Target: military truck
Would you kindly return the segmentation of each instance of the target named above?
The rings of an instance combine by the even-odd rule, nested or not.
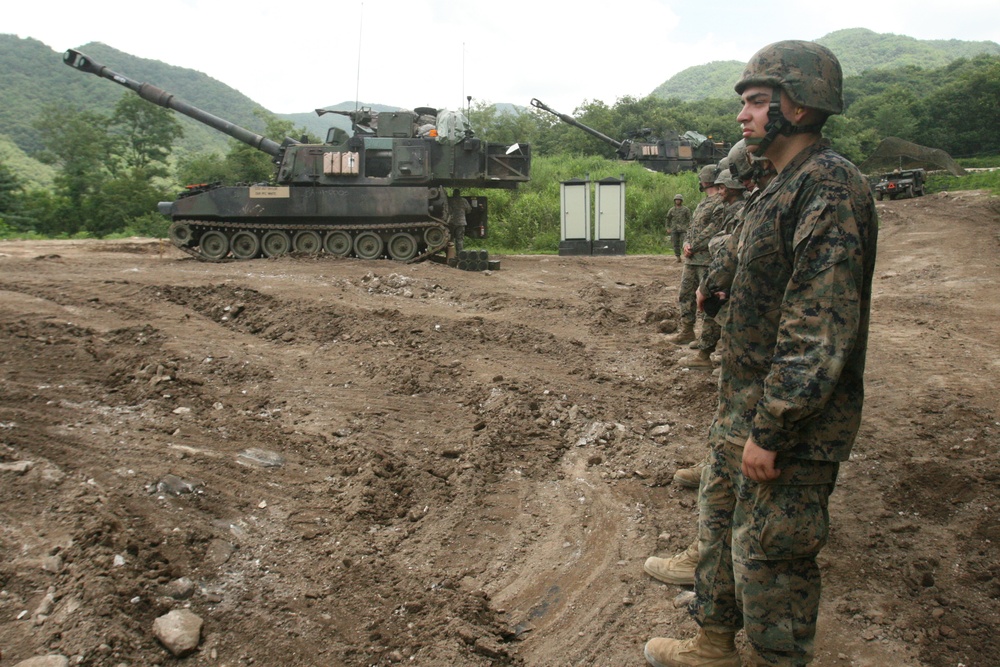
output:
[[[892,172],[885,173],[880,176],[875,188],[876,198],[881,201],[885,196],[892,200],[899,198],[906,198],[922,196],[925,192],[926,173],[924,169],[911,169],[903,170],[897,169]]]

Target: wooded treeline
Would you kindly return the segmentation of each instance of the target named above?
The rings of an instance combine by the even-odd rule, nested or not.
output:
[[[1000,153],[1000,55],[982,55],[967,59],[961,58],[943,67],[931,69],[909,66],[890,70],[878,69],[845,78],[845,114],[831,119],[825,131],[839,151],[858,164],[886,137],[896,137],[945,151],[957,159],[993,156]],[[693,129],[718,141],[735,142],[742,136],[735,119],[740,107],[735,91],[729,98],[685,102],[675,99],[623,97],[610,106],[601,101],[586,102],[575,110],[557,110],[572,115],[580,122],[620,141],[641,128],[651,128],[653,136],[669,136]],[[473,124],[491,141],[530,141],[536,155],[575,154],[614,157],[614,147],[562,121],[547,112],[535,111],[524,114],[499,114],[490,106],[482,103],[472,109]]]
[[[31,120],[39,148],[31,155],[55,168],[51,187],[36,187],[0,152],[0,235],[33,233],[45,236],[106,235],[123,233],[164,235],[167,221],[155,211],[157,201],[173,199],[184,184],[218,181],[230,183],[267,181],[274,170],[267,155],[229,139],[224,154],[216,150],[175,150],[186,133],[176,115],[126,92],[109,115],[49,104]],[[839,151],[859,163],[886,137],[893,136],[946,151],[954,157],[987,161],[1000,154],[1000,55],[982,55],[953,61],[944,67],[926,69],[916,66],[874,70],[847,78],[845,83],[846,113],[829,121],[826,131]],[[491,226],[499,244],[506,249],[554,249],[558,234],[558,182],[590,174],[592,178],[627,173],[630,184],[627,218],[632,239],[647,238],[650,248],[661,242],[661,219],[675,191],[690,192],[692,204],[698,197],[692,175],[668,176],[644,173],[639,166],[615,161],[613,147],[543,111],[498,112],[494,105],[480,102],[471,108],[471,120],[479,136],[490,141],[530,143],[535,157],[531,183],[513,192],[491,193]],[[586,101],[575,110],[558,110],[619,141],[646,127],[654,137],[694,130],[720,141],[735,142],[741,134],[735,120],[739,105],[735,93],[729,98],[685,102],[675,99],[624,97],[609,105],[600,100]],[[275,141],[302,131],[258,108],[255,119]]]

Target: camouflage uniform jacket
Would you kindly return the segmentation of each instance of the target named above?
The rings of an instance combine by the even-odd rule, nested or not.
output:
[[[708,196],[701,200],[694,213],[692,222],[683,242],[690,245],[693,256],[684,258],[688,264],[707,266],[712,262],[708,247],[709,240],[721,230],[725,220],[725,204],[719,196]]]
[[[743,197],[730,204],[725,205],[725,215],[722,229],[709,241],[709,251],[712,258],[712,263],[714,264],[715,259],[723,249],[728,239],[730,238],[742,217],[742,212],[746,201]]]
[[[831,150],[825,140],[801,151],[746,210],[737,250],[737,264],[726,331],[729,340],[722,363],[718,412],[710,434],[713,444],[725,440],[742,446],[750,435],[758,445],[782,456],[829,461],[847,461],[860,424],[871,293],[877,242],[877,215],[868,183],[853,164]]]
[[[736,253],[746,208],[759,196],[760,190],[756,188],[747,198],[734,204],[731,218],[727,215],[724,231],[710,241],[710,247],[713,259],[699,288],[705,295],[717,292],[730,292],[736,267]]]
[[[672,206],[669,210],[666,217],[666,233],[686,233],[691,225],[692,217],[691,210],[682,204],[681,206]]]

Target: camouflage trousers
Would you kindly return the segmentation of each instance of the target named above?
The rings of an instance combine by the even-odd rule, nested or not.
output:
[[[670,233],[671,243],[675,257],[681,257],[684,235],[686,234],[682,231],[674,231]]]
[[[699,285],[704,278],[708,270],[708,266],[685,263],[683,267],[678,299],[679,309],[679,329],[693,329],[698,316],[696,294]],[[721,328],[716,320],[703,314],[702,329],[698,339],[697,348],[701,350],[714,351],[721,335]]]
[[[461,252],[464,248],[464,240],[466,228],[466,225],[451,225],[450,229],[456,252]]]
[[[838,463],[779,458],[780,479],[769,483],[757,483],[741,475],[742,447],[725,444],[712,446],[709,465],[703,470],[699,496],[699,561],[695,575],[695,598],[690,610],[698,624],[712,631],[744,631],[760,665],[806,666],[812,659],[821,583],[816,557],[826,541],[829,527],[828,500],[835,484]]]

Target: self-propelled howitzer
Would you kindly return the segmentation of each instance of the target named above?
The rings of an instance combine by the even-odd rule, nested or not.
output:
[[[345,113],[352,119],[352,133],[334,126],[323,144],[304,143],[287,137],[281,144],[195,107],[150,84],[137,82],[104,66],[76,50],[64,54],[65,64],[125,86],[150,102],[181,113],[272,156],[276,169],[273,182],[251,185],[203,184],[189,187],[173,202],[160,203],[160,211],[171,217],[170,238],[175,245],[198,258],[210,261],[280,255],[291,251],[373,259],[387,257],[402,261],[417,261],[445,251],[450,240],[447,188],[511,188],[530,179],[530,147],[525,144],[495,144],[475,137],[462,113],[425,108],[376,114],[367,109]],[[466,196],[473,209],[467,215],[466,237],[483,238],[487,235],[487,198],[480,196]]]
[[[727,145],[714,143],[706,137],[693,133],[665,138],[655,137],[652,129],[644,128],[631,133],[625,140],[618,141],[582,123],[572,116],[558,112],[537,99],[532,99],[531,104],[535,107],[551,113],[564,122],[580,129],[602,141],[613,146],[619,159],[638,162],[650,170],[672,174],[687,170],[695,170],[707,164],[714,164],[727,154],[729,149]]]

